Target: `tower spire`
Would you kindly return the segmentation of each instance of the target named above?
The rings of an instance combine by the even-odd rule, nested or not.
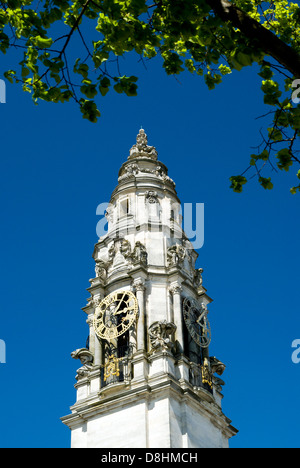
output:
[[[80,360],[82,365],[77,372],[76,380],[77,400],[71,408],[71,414],[61,419],[72,429],[72,447],[119,448],[175,448],[228,447],[228,440],[237,433],[222,411],[222,380],[213,374],[223,374],[226,365],[209,354],[211,331],[208,318],[208,306],[212,302],[203,285],[202,268],[196,268],[197,253],[183,231],[181,224],[181,206],[172,180],[165,165],[157,160],[158,155],[154,146],[149,146],[145,130],[141,128],[129,156],[120,169],[117,188],[113,191],[107,213],[108,229],[95,246],[93,256],[95,263],[95,277],[90,280],[88,304],[83,308],[89,327],[89,343],[87,349],[81,348],[72,353],[73,358]]]

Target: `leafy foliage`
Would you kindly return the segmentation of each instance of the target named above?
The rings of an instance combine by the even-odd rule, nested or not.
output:
[[[295,78],[300,78],[300,70],[297,65],[300,61],[300,9],[298,4],[284,0],[263,1],[257,0],[236,0],[232,2],[217,0],[124,0],[10,0],[0,2],[0,50],[5,54],[12,48],[18,48],[22,55],[18,69],[5,71],[4,75],[7,80],[22,84],[24,91],[31,93],[35,103],[40,99],[57,103],[74,99],[78,104],[84,118],[96,123],[100,115],[96,101],[97,96],[104,97],[112,90],[131,96],[137,95],[137,77],[122,75],[118,58],[132,52],[138,54],[141,61],[148,61],[159,55],[163,58],[163,69],[169,75],[177,75],[185,71],[202,76],[205,84],[211,90],[221,83],[224,77],[255,63],[259,66],[264,103],[272,109],[266,116],[270,121],[269,128],[261,134],[262,142],[257,149],[257,154],[251,154],[249,167],[240,175],[231,177],[231,188],[240,193],[247,182],[246,173],[251,173],[250,178],[256,177],[263,188],[268,190],[274,187],[270,177],[266,177],[265,171],[288,171],[296,164],[300,164],[296,147],[300,130],[300,99],[293,100]],[[83,47],[75,60],[70,45],[76,36]],[[267,44],[259,38],[260,31],[269,32]],[[297,60],[296,66],[291,66],[292,60],[287,60],[290,51]],[[277,53],[271,53],[280,44],[285,46],[286,55],[279,46]],[[300,191],[300,184],[291,189],[291,194]],[[117,73],[111,72],[116,67]]]

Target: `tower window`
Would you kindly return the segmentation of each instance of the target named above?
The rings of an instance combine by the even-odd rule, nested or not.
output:
[[[130,211],[130,208],[129,199],[127,198],[120,201],[120,217],[123,217],[128,215]]]

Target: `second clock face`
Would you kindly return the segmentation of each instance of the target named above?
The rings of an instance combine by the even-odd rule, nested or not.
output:
[[[137,318],[138,312],[138,304],[135,295],[130,291],[120,291],[111,294],[104,298],[95,311],[94,318],[94,328],[98,337],[109,341],[113,339],[117,338],[126,332],[130,328]]]
[[[203,348],[207,348],[209,346],[211,339],[211,334],[210,325],[207,316],[207,309],[201,305],[201,307],[193,298],[185,298],[183,304],[183,314],[186,325],[189,332],[191,336],[196,343]]]

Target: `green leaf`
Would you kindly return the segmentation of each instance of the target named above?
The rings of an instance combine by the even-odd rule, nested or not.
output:
[[[222,64],[219,66],[219,70],[221,74],[222,75],[224,76],[232,73],[232,72],[231,68]]]
[[[248,66],[250,66],[253,62],[251,55],[238,51],[234,56],[234,60],[243,67]]]
[[[111,84],[110,80],[106,77],[105,77],[101,79],[99,87],[99,90],[102,96],[104,96],[108,93],[109,89],[109,88]]]
[[[266,66],[263,66],[261,71],[258,75],[265,79],[265,80],[269,80],[274,76],[274,72],[271,69],[269,65],[264,65]]]
[[[268,130],[269,134],[269,138],[274,141],[281,141],[283,138],[283,136],[280,130],[276,128],[269,128]]]
[[[268,161],[268,160],[270,156],[269,151],[265,149],[262,153],[257,156],[257,158],[263,161]]]
[[[272,181],[271,183],[271,178],[269,178],[259,177],[259,182],[264,189],[269,190],[273,189],[273,186],[274,188]]]
[[[278,152],[276,156],[278,159],[278,161],[277,165],[280,170],[284,170],[288,172],[291,166],[293,165],[292,156],[288,148],[284,148],[279,151]]]
[[[85,79],[88,77],[88,73],[89,69],[88,65],[83,63],[79,63],[80,61],[79,57],[76,61],[73,69],[74,73],[78,73],[79,74]]]
[[[13,78],[15,78],[16,72],[12,70],[8,70],[8,71],[4,73],[4,76],[9,82],[13,84]]]
[[[241,193],[243,190],[243,184],[244,186],[247,182],[247,179],[243,176],[232,176],[234,177],[230,177],[231,184],[230,188],[234,190],[233,191],[237,193]]]
[[[133,76],[127,77],[128,76],[124,76],[122,77],[114,78],[115,82],[116,80],[118,82],[114,85],[114,89],[118,94],[124,93],[128,96],[136,96],[137,94],[137,85],[134,83],[137,81],[137,77]]]
[[[53,43],[53,40],[50,38],[42,38],[41,36],[36,36],[33,40],[33,44],[34,42],[35,46],[41,49],[46,49],[51,47]]]
[[[94,101],[87,100],[81,99],[80,102],[81,107],[80,108],[84,119],[88,119],[90,121],[94,123],[96,123],[101,114],[100,113]]]
[[[84,84],[80,89],[83,94],[85,94],[86,97],[89,98],[93,99],[97,94],[96,85],[92,84]]]
[[[296,195],[298,191],[299,193],[300,191],[300,183],[299,185],[291,188],[290,191],[292,195]]]
[[[179,56],[175,53],[167,51],[168,52],[163,52],[162,55],[164,59],[163,67],[164,67],[168,75],[177,74],[181,73],[184,69],[182,65],[183,65],[183,63]]]

